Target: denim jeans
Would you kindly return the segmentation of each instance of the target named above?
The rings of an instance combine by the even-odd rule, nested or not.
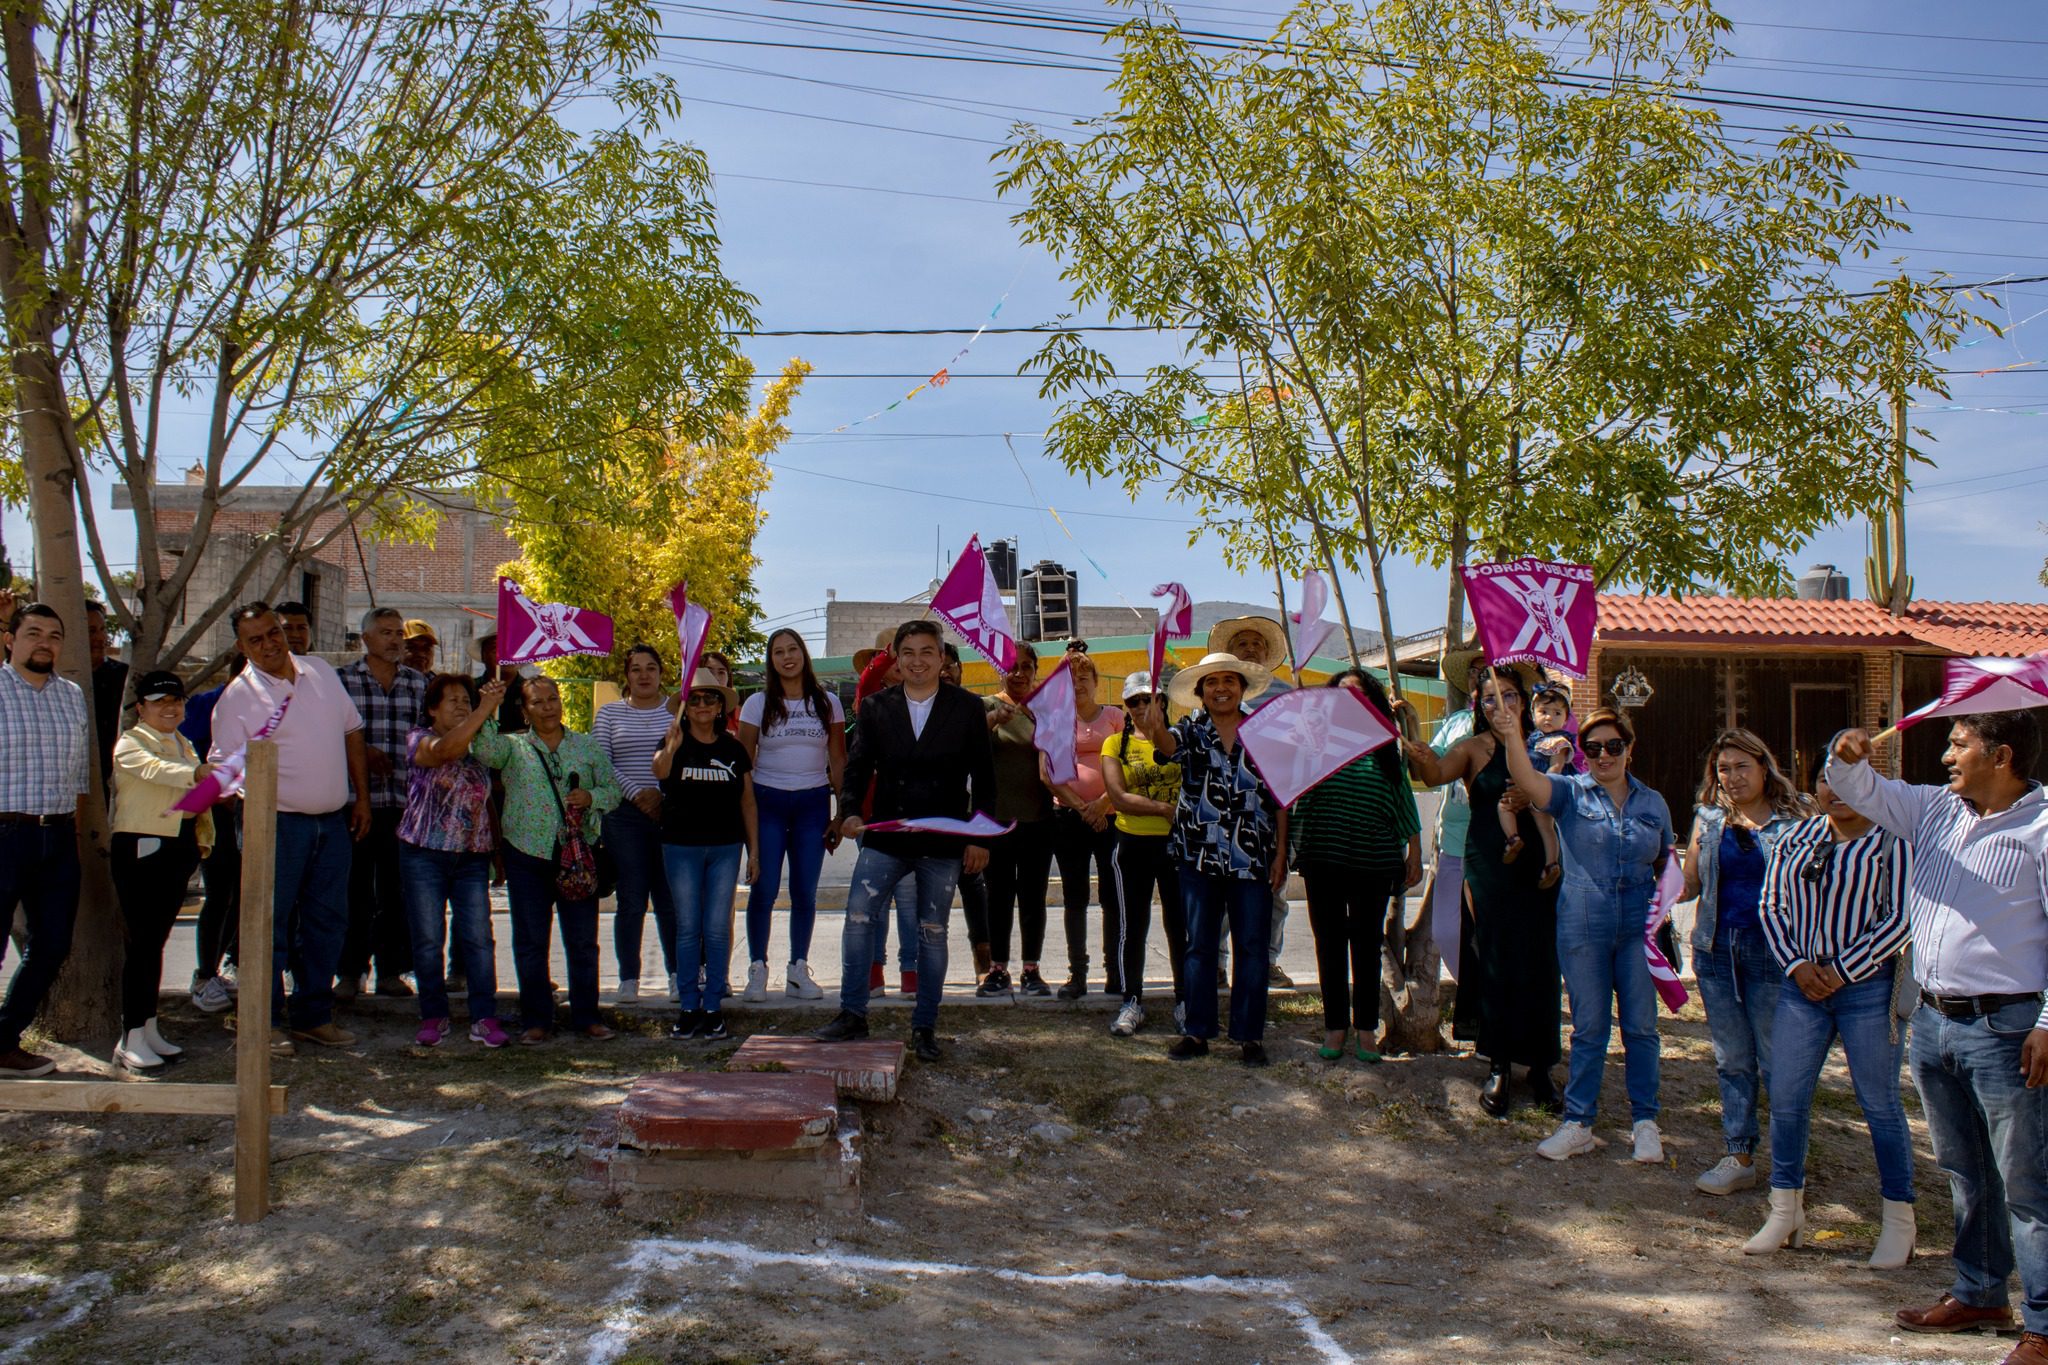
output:
[[[1714,1050],[1721,1101],[1724,1139],[1728,1154],[1749,1155],[1757,1150],[1759,1138],[1758,1096],[1771,1093],[1773,1057],[1772,1043],[1782,985],[1792,996],[1801,994],[1787,983],[1759,927],[1721,927],[1707,952],[1695,949],[1694,968]]]
[[[1912,1018],[1912,1071],[1922,1101],[1938,1164],[1949,1177],[1954,1208],[1954,1297],[1969,1306],[1990,1307],[2008,1303],[2008,1279],[2016,1267],[2024,1290],[2020,1313],[2025,1330],[2048,1335],[2048,1087],[2027,1088],[2019,1067],[2020,1050],[2042,1011],[2039,997],[1971,1020],[1952,1020],[1923,1005]]]
[[[783,861],[787,859],[790,877],[789,962],[808,960],[816,920],[816,894],[825,856],[824,835],[830,822],[831,792],[829,785],[802,790],[784,790],[755,783],[758,824],[760,879],[751,890],[747,911],[748,962],[768,961],[773,907],[780,890]]]
[[[598,1011],[599,949],[597,939],[598,905],[597,900],[563,901],[556,887],[557,865],[553,858],[535,858],[507,842],[503,848],[522,1029],[552,1029],[556,1018],[550,959],[551,936],[555,919],[559,917],[568,972],[571,1027],[580,1030],[601,1022]]]
[[[892,897],[895,911],[899,970],[908,972],[917,968],[917,894],[915,880],[907,879],[898,883]],[[889,923],[885,914],[875,920],[872,938],[872,966],[885,969],[888,957]]]
[[[450,1017],[445,968],[450,920],[468,989],[468,1012],[472,1023],[497,1016],[494,938],[490,920],[489,887],[493,858],[487,853],[429,849],[400,841],[399,860],[404,885],[420,1015],[424,1021]]]
[[[694,845],[663,843],[662,853],[676,915],[676,956],[680,1010],[718,1012],[729,991],[729,972],[736,887],[746,850],[744,844]],[[699,983],[699,966],[704,968],[701,989]]]
[[[1263,1040],[1268,992],[1268,940],[1274,895],[1264,880],[1218,877],[1183,862],[1177,871],[1187,921],[1188,955],[1185,970],[1185,1036],[1206,1040],[1217,1036],[1218,948],[1225,917],[1229,921],[1234,965],[1230,993],[1230,1039],[1243,1043]]]
[[[50,826],[16,823],[0,824],[0,917],[11,923],[18,902],[26,914],[27,934],[20,961],[0,1008],[0,1052],[11,1051],[34,1018],[70,951],[78,905],[80,877],[76,823],[66,821]],[[0,933],[0,962],[4,962],[6,937]]]
[[[1633,1122],[1657,1118],[1660,1056],[1656,1014],[1657,998],[1643,947],[1648,895],[1566,895],[1559,899],[1557,937],[1558,957],[1570,999],[1572,1030],[1564,1117],[1589,1126],[1595,1117],[1617,1004],[1625,1054],[1625,1081]]]
[[[1774,1060],[1771,1076],[1771,1187],[1779,1189],[1804,1189],[1812,1102],[1825,1059],[1834,1040],[1840,1036],[1849,1067],[1853,1089],[1871,1135],[1884,1200],[1908,1203],[1914,1200],[1911,1138],[1901,1099],[1900,1076],[1907,1031],[1903,1020],[1894,1025],[1891,1003],[1895,969],[1890,965],[1866,980],[1847,984],[1823,1001],[1811,1002],[1789,981],[1778,996],[1773,1034]]]
[[[353,847],[345,808],[321,815],[281,812],[277,815],[273,924],[273,1022],[307,1030],[332,1022],[333,987],[349,925],[349,892]],[[281,977],[289,968],[295,987],[287,1004]]]
[[[853,872],[846,905],[842,950],[841,1010],[866,1018],[869,996],[869,970],[872,959],[871,939],[884,925],[888,904],[907,879],[915,888],[918,989],[911,1022],[914,1030],[935,1028],[948,963],[947,938],[952,901],[962,866],[960,857],[901,858],[863,846]]]
[[[665,974],[677,974],[676,919],[672,895],[664,863],[660,827],[628,799],[603,817],[603,844],[611,859],[615,873],[614,945],[620,980],[640,980],[642,973],[642,946],[646,914],[651,901]]]

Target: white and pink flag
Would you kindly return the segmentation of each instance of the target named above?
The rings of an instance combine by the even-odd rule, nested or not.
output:
[[[1193,634],[1192,600],[1186,588],[1178,582],[1169,582],[1155,587],[1152,593],[1153,598],[1169,598],[1168,605],[1160,611],[1158,622],[1153,633],[1148,656],[1148,664],[1154,691],[1163,693],[1165,689],[1163,674],[1168,639],[1186,639]]]
[[[172,810],[184,813],[202,813],[221,801],[231,799],[243,791],[246,775],[247,743],[213,765],[209,773],[172,804]],[[280,726],[292,700],[288,694],[252,736],[250,742],[268,739]]]
[[[1301,588],[1299,611],[1285,613],[1285,621],[1297,683],[1300,674],[1336,627],[1322,618],[1328,603],[1329,589],[1320,571],[1312,568],[1304,571]]]
[[[1671,1013],[1677,1014],[1688,1000],[1688,994],[1672,964],[1666,959],[1656,940],[1657,932],[1671,916],[1673,909],[1683,894],[1684,877],[1681,859],[1676,848],[1668,849],[1664,867],[1657,882],[1645,928],[1645,951],[1650,975],[1658,995]]]
[[[559,603],[535,603],[511,579],[500,577],[497,625],[497,658],[500,665],[520,665],[573,655],[609,656],[612,651],[614,631],[612,619],[603,613]]]
[[[1077,710],[1074,684],[1069,665],[1073,656],[1067,655],[1039,684],[1024,703],[1034,722],[1033,745],[1046,757],[1050,779],[1056,783],[1071,783],[1077,778],[1076,745]]]
[[[1896,728],[1903,730],[1921,721],[1939,717],[2048,706],[2048,651],[2020,658],[1952,658],[1945,661],[1944,690],[1939,698],[1900,718]]]
[[[679,686],[687,692],[705,648],[712,617],[708,609],[689,600],[686,579],[673,586],[668,596],[677,626],[681,667]]]
[[[986,813],[978,812],[966,820],[948,817],[918,817],[867,822],[863,828],[863,833],[933,833],[975,838],[995,838],[1015,829],[1014,822],[999,822]]]
[[[1016,663],[1015,632],[991,568],[975,535],[971,539],[932,599],[931,611],[952,626],[970,645],[1004,673]]]
[[[1577,678],[1586,677],[1597,620],[1596,576],[1591,566],[1526,559],[1469,566],[1461,571],[1482,648],[1488,663],[1533,662]]]
[[[1315,687],[1294,689],[1259,707],[1240,724],[1239,734],[1258,771],[1281,805],[1290,806],[1304,793],[1360,757],[1392,741],[1398,732],[1392,722],[1351,687]]]

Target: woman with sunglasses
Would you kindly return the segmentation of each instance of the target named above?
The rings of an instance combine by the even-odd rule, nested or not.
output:
[[[1556,926],[1557,889],[1542,887],[1539,859],[1509,860],[1497,808],[1515,810],[1522,839],[1532,843],[1540,837],[1529,802],[1515,789],[1506,760],[1509,749],[1527,756],[1529,722],[1522,702],[1538,680],[1529,668],[1477,664],[1470,672],[1473,720],[1473,733],[1440,757],[1428,746],[1404,740],[1412,771],[1431,787],[1463,779],[1468,794],[1470,815],[1461,867],[1471,907],[1462,949],[1453,1036],[1474,1041],[1490,1070],[1478,1096],[1484,1112],[1499,1119],[1509,1114],[1512,1066],[1525,1065],[1534,1104],[1554,1114],[1560,1106],[1550,1072],[1558,1059],[1561,1018]],[[1510,717],[1504,730],[1493,729],[1488,719]]]
[[[1912,978],[1902,959],[1910,934],[1905,912],[1910,871],[1908,846],[1842,802],[1823,779],[1814,784],[1822,815],[1799,822],[1777,841],[1769,861],[1760,907],[1761,930],[1791,987],[1778,992],[1773,1030],[1773,1059],[1768,1092],[1772,1111],[1770,1217],[1743,1250],[1758,1255],[1801,1244],[1806,1233],[1803,1203],[1811,1109],[1819,1075],[1835,1038],[1842,1039],[1855,1095],[1872,1138],[1883,1201],[1881,1228],[1869,1265],[1890,1270],[1907,1265],[1916,1242],[1912,1147],[1899,1087],[1905,1036],[1900,1007],[1911,995]]]
[[[1762,933],[1758,910],[1769,855],[1780,839],[1810,812],[1807,802],[1780,769],[1768,746],[1753,732],[1739,728],[1725,731],[1710,745],[1698,794],[1695,822],[1684,860],[1685,897],[1697,897],[1697,917],[1691,939],[1695,971],[1714,1051],[1721,1101],[1725,1156],[1694,1183],[1705,1194],[1726,1195],[1757,1185],[1754,1156],[1759,1140],[1758,1099],[1770,1087],[1772,1031],[1782,976]]]
[[[1584,775],[1539,773],[1522,742],[1519,699],[1488,714],[1518,789],[1556,820],[1565,871],[1557,912],[1557,957],[1565,976],[1572,1007],[1573,1029],[1563,1122],[1537,1149],[1544,1158],[1563,1161],[1599,1146],[1592,1129],[1617,1004],[1624,1045],[1626,1088],[1631,1108],[1633,1158],[1643,1164],[1661,1164],[1664,1154],[1657,1124],[1660,1050],[1656,1013],[1657,997],[1644,947],[1645,928],[1660,868],[1671,851],[1673,830],[1665,798],[1628,773],[1635,735],[1627,720],[1614,710],[1596,710],[1583,723],[1580,740],[1590,767]]]

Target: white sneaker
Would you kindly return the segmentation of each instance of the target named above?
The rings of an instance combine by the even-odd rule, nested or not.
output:
[[[640,988],[639,979],[635,978],[620,978],[615,994],[615,1002],[621,1004],[635,1003],[639,1000]]]
[[[1645,1164],[1662,1164],[1664,1157],[1660,1132],[1655,1122],[1649,1119],[1635,1122],[1632,1129],[1633,1161]]]
[[[151,1017],[142,1028],[143,1036],[151,1051],[167,1062],[182,1056],[184,1049],[166,1040],[161,1033],[157,1017]]]
[[[1574,1156],[1592,1151],[1600,1144],[1589,1126],[1575,1121],[1562,1122],[1552,1135],[1539,1143],[1536,1150],[1540,1156],[1555,1161],[1564,1161]]]
[[[1109,1030],[1113,1036],[1132,1037],[1142,1026],[1147,1016],[1139,1000],[1133,999],[1124,1003]]]
[[[1696,1189],[1708,1194],[1725,1196],[1740,1190],[1755,1188],[1759,1176],[1753,1159],[1747,1166],[1731,1155],[1723,1157],[1715,1166],[1698,1177],[1695,1183]]]
[[[679,983],[677,974],[670,973],[668,979],[668,1001],[672,1004],[677,1004],[681,1001]],[[703,982],[700,974],[699,984],[701,993]]]
[[[228,994],[232,997],[238,997],[239,988],[238,975],[236,965],[230,962],[224,962],[218,970],[217,977],[223,984]]]
[[[746,986],[741,997],[743,1001],[750,1003],[761,1003],[767,1000],[767,987],[768,967],[766,961],[754,961],[749,964]]]
[[[191,996],[193,1006],[207,1013],[220,1013],[231,1007],[233,1000],[224,982],[217,976],[206,977],[202,980],[195,974]]]
[[[151,1049],[141,1028],[125,1031],[113,1052],[113,1060],[118,1065],[133,1072],[156,1072],[162,1070],[165,1064],[164,1060]]]
[[[800,959],[789,964],[785,992],[787,996],[805,1000],[823,999],[823,991],[814,978],[806,960]]]

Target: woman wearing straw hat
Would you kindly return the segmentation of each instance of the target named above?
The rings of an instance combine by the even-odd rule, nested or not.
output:
[[[1217,1032],[1217,947],[1224,916],[1230,921],[1235,969],[1231,983],[1230,1036],[1241,1045],[1241,1060],[1250,1067],[1267,1063],[1263,1040],[1268,985],[1266,967],[1273,894],[1286,877],[1287,816],[1259,774],[1239,737],[1244,701],[1265,691],[1272,679],[1266,668],[1226,653],[1211,653],[1172,680],[1170,698],[1194,713],[1168,727],[1160,707],[1147,708],[1143,725],[1158,758],[1175,760],[1182,772],[1170,848],[1178,860],[1190,942],[1184,976],[1187,996],[1183,1036],[1168,1050],[1170,1058],[1185,1060],[1206,1055]]]

